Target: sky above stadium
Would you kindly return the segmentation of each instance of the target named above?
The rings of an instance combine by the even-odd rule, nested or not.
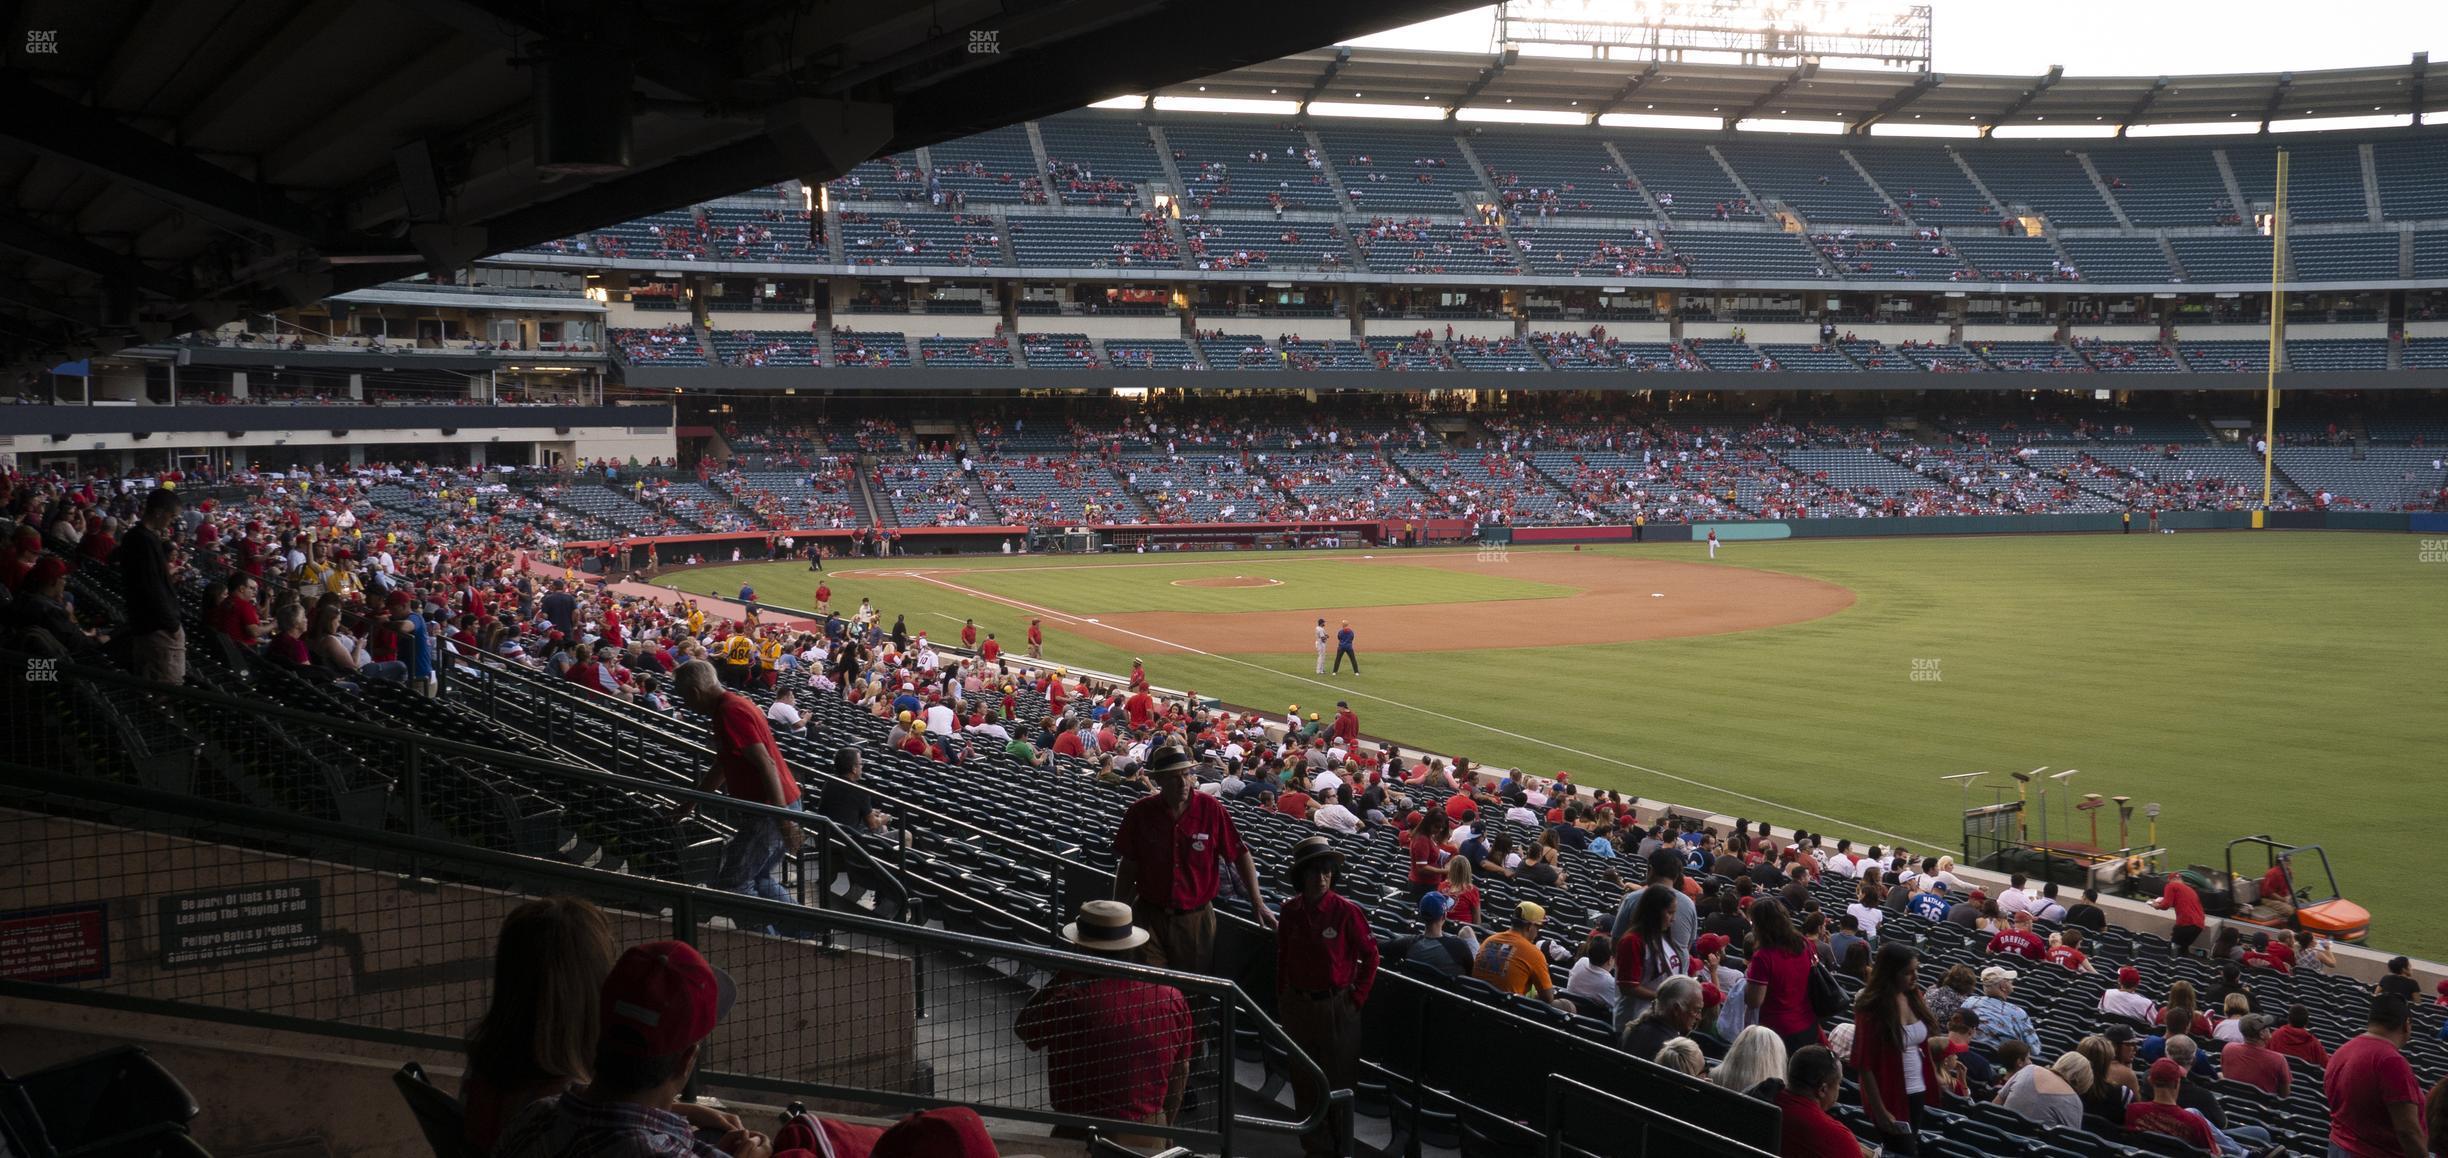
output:
[[[2309,7],[2298,0],[2234,0],[2220,3],[2168,0],[2065,0],[2039,7],[1984,0],[1928,0],[1932,10],[1934,71],[1970,74],[2031,75],[2060,64],[2073,76],[2143,76],[2328,69],[2404,63],[2418,50],[2448,61],[2448,4],[2432,0],[2384,0]],[[1357,45],[1485,53],[1492,43],[1493,6],[1360,39]]]

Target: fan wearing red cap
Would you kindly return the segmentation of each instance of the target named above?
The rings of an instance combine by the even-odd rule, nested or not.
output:
[[[55,556],[44,555],[37,559],[18,581],[14,589],[16,598],[9,608],[11,618],[20,627],[42,630],[73,654],[90,651],[107,639],[106,635],[90,632],[78,625],[65,606],[67,565]]]
[[[746,1129],[733,1130],[712,1147],[696,1141],[691,1125],[674,1108],[698,1062],[701,1044],[735,1000],[733,981],[684,942],[662,941],[631,947],[616,963],[600,989],[600,1032],[587,1086],[537,1100],[511,1123],[495,1153],[502,1158],[545,1158],[565,1154],[687,1155],[696,1158],[777,1158],[767,1135]]]
[[[2127,1107],[2124,1126],[2127,1131],[2145,1131],[2171,1136],[2208,1153],[2218,1153],[2219,1145],[2211,1124],[2197,1111],[2179,1106],[2178,1099],[2186,1074],[2186,1067],[2173,1060],[2163,1057],[2151,1064],[2147,1072],[2151,1100],[2134,1102]]]

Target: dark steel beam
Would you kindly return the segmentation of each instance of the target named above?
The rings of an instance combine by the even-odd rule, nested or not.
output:
[[[193,293],[186,279],[84,239],[57,231],[15,211],[0,209],[0,246],[95,274],[109,281],[121,281],[146,294],[183,301]]]
[[[1911,85],[1886,100],[1861,119],[1847,127],[1847,135],[1868,135],[1870,127],[1881,122],[1943,85],[1945,78],[1943,74],[1923,73],[1917,76]]]
[[[131,128],[109,114],[55,94],[21,76],[0,76],[0,106],[11,110],[0,122],[0,135],[46,154],[123,181],[162,201],[240,229],[264,232],[314,246],[324,243],[325,225],[284,195],[196,157],[193,153]]]

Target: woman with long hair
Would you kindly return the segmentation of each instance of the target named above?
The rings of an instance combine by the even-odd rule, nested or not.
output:
[[[1819,1043],[1818,1020],[1811,1007],[1807,982],[1814,951],[1782,904],[1776,899],[1762,898],[1750,907],[1753,946],[1746,971],[1745,1003],[1756,1012],[1756,1023],[1770,1028],[1784,1038],[1789,1051]]]
[[[2085,1116],[2096,1115],[2113,1122],[2123,1123],[2127,1105],[2133,1100],[2134,1091],[2122,1083],[2112,1080],[2110,1076],[2117,1066],[2118,1047],[2105,1036],[2094,1034],[2084,1038],[2077,1044],[2076,1051],[2089,1065],[2093,1079],[2088,1088],[2077,1090]]]
[[[2206,1017],[2201,1014],[2198,992],[2188,980],[2179,979],[2171,983],[2168,999],[2161,1016],[2161,1022],[2169,1034],[2188,1034],[2199,1040],[2211,1038],[2212,1029]]]
[[[599,991],[616,958],[609,923],[602,911],[582,898],[554,897],[520,904],[502,923],[497,946],[491,1004],[466,1041],[468,1063],[460,1095],[466,1107],[467,1140],[481,1152],[491,1152],[503,1127],[527,1104],[585,1080],[597,1041]]]
[[[1476,925],[1480,917],[1481,893],[1473,882],[1473,866],[1467,857],[1455,856],[1447,860],[1444,871],[1444,880],[1437,890],[1449,898],[1448,921],[1462,925]]]
[[[1452,853],[1446,842],[1451,820],[1440,806],[1424,809],[1418,823],[1405,839],[1410,864],[1408,884],[1411,893],[1415,895],[1434,890],[1444,880],[1443,864]]]
[[[1675,910],[1673,889],[1663,884],[1651,884],[1636,897],[1627,930],[1614,947],[1619,995],[1616,1010],[1618,1031],[1642,1015],[1657,998],[1657,985],[1666,978],[1681,975],[1687,968],[1671,937],[1671,919]]]
[[[1782,1090],[1787,1067],[1788,1053],[1783,1039],[1763,1026],[1751,1026],[1738,1035],[1719,1064],[1710,1075],[1710,1081],[1717,1086],[1768,1101],[1774,1101],[1776,1094]]]
[[[1926,1045],[1942,1033],[1922,995],[1917,979],[1918,955],[1911,945],[1892,941],[1880,947],[1871,968],[1869,980],[1856,998],[1854,1047],[1851,1061],[1859,1075],[1862,1103],[1891,1152],[1917,1153],[1916,1133],[1923,1109],[1940,1085]]]

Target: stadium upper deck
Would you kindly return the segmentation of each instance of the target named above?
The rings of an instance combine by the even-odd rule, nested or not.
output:
[[[490,258],[496,263],[714,272],[1223,280],[1281,280],[1501,285],[1604,282],[1665,287],[1825,287],[2074,293],[2119,286],[2266,287],[2276,149],[2290,147],[2291,283],[2324,288],[2448,285],[2448,129],[2412,128],[2367,132],[2153,139],[1947,140],[1249,116],[1089,110],[869,162],[828,185],[822,242],[809,242],[810,208],[771,189]]]

